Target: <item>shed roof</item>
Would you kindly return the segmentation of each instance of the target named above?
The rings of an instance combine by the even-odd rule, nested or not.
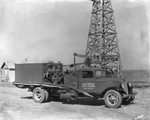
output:
[[[4,62],[1,67],[1,69],[3,69],[5,65],[10,69],[15,69],[15,64],[12,62]]]

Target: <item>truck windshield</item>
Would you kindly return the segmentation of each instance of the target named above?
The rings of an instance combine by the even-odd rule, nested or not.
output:
[[[82,71],[82,78],[93,78],[93,71]]]

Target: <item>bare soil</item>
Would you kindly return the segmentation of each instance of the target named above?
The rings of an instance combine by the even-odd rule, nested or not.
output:
[[[27,93],[27,89],[21,89],[13,87],[1,86],[0,87],[0,120],[80,120],[131,120],[136,120],[134,119],[141,115],[144,117],[140,120],[150,120],[150,88],[142,89],[133,89],[138,92],[138,94],[135,99],[134,103],[129,105],[122,105],[120,108],[116,109],[112,109],[105,107],[104,102],[102,101],[87,99],[79,99],[75,101],[70,101],[54,100],[46,103],[38,104],[40,103],[35,103],[32,98],[32,93],[28,92]]]

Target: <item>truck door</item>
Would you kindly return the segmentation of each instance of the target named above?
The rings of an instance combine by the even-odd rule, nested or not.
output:
[[[95,81],[93,71],[89,71],[83,70],[85,71],[80,71],[79,84],[79,89],[82,90],[86,92],[94,92],[95,90]]]

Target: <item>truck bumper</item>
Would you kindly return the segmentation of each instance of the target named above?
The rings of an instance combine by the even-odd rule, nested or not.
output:
[[[126,94],[121,98],[127,98],[131,97],[134,98],[137,94],[137,92],[135,92],[131,94]]]

